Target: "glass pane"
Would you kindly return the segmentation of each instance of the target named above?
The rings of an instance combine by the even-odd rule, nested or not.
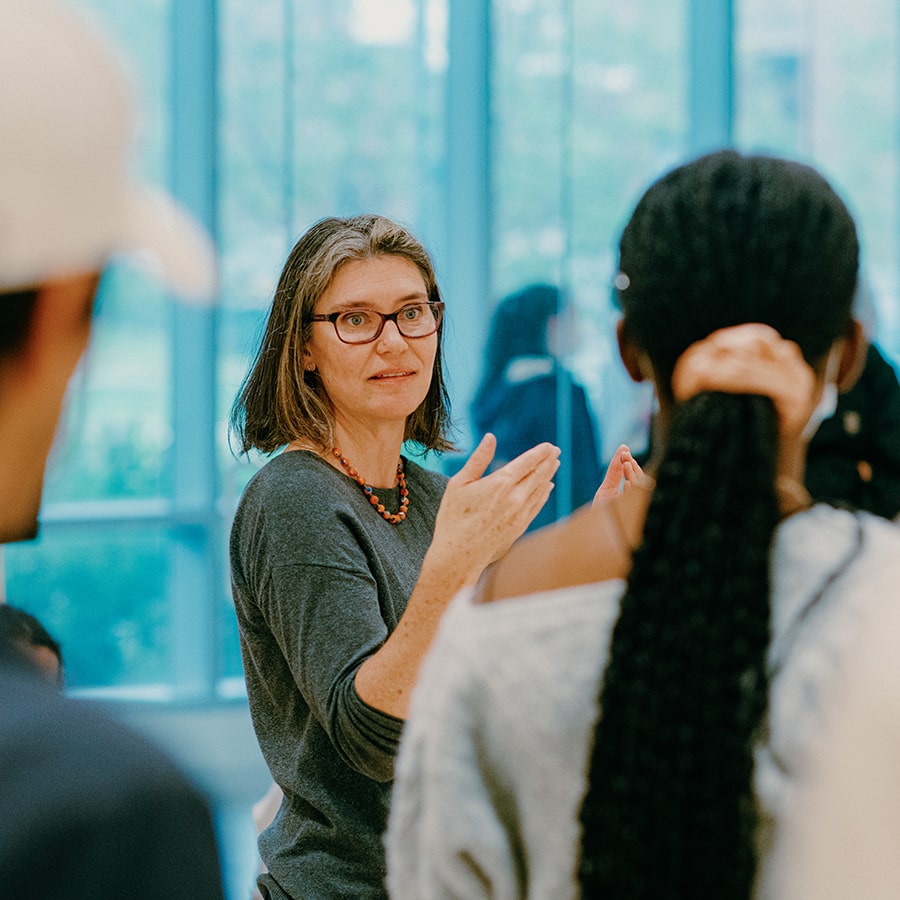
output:
[[[261,334],[264,317],[286,254],[302,231],[323,216],[379,212],[402,221],[426,239],[439,214],[446,49],[446,0],[343,0],[325,5],[308,0],[261,5],[253,0],[223,0],[220,7],[221,68],[220,103],[220,244],[223,274],[221,315],[218,334],[218,399],[223,426],[218,438],[223,513],[229,523],[236,500],[260,461],[235,460],[228,447],[224,424]],[[226,676],[240,675],[240,663],[229,642],[224,654]],[[231,641],[233,612],[228,603],[223,633]]]
[[[870,285],[877,314],[877,338],[897,359],[900,352],[900,310],[896,246],[898,237],[898,209],[897,92],[889,86],[898,84],[898,53],[900,49],[900,18],[893,0],[864,0],[851,6],[836,0],[744,0],[737,4],[737,136],[742,147],[784,154],[812,163],[828,177],[850,206],[860,230],[863,272]]]
[[[171,653],[174,641],[167,590],[170,579],[170,542],[164,530],[141,525],[134,527],[84,527],[77,529],[47,528],[44,535],[35,542],[8,545],[3,549],[8,601],[35,614],[62,645],[67,687],[71,689],[108,687],[145,689],[151,695],[158,695],[161,687],[172,683]]]
[[[542,281],[563,287],[571,313],[556,324],[555,351],[587,391],[599,434],[600,471],[619,442],[628,441],[637,452],[645,444],[650,395],[627,379],[619,361],[614,338],[615,313],[609,301],[618,232],[643,186],[683,154],[687,129],[685,14],[684,3],[597,4],[586,0],[539,3],[534,0],[499,0],[494,7],[493,134],[494,165],[492,170],[495,204],[493,271],[493,302],[531,282]],[[577,408],[566,409],[568,392],[558,391],[558,441],[564,452],[557,488],[567,478],[580,479],[573,457],[575,430],[566,433],[566,422],[573,423]],[[560,514],[568,511],[564,491],[556,490],[553,499]]]
[[[170,492],[166,466],[172,441],[170,394],[172,389],[167,303],[157,281],[131,268],[114,264],[104,277],[91,347],[72,386],[68,408],[48,472],[45,502],[158,497]],[[168,139],[167,117],[169,37],[169,4],[160,0],[139,0],[125,5],[112,0],[80,0],[76,4],[121,50],[122,61],[130,76],[141,116],[136,136],[139,167],[144,177],[156,183],[165,184]]]
[[[170,390],[171,355],[167,329],[168,313],[161,288],[132,269],[117,266],[107,270],[102,281],[90,346],[71,384],[64,414],[47,471],[44,506],[53,502],[157,497],[170,492],[167,463],[172,441]]]
[[[174,568],[183,564],[182,540],[162,526],[135,518],[146,507],[154,517],[160,512],[152,500],[171,495],[172,411],[171,305],[157,280],[125,264],[112,264],[102,277],[91,344],[73,380],[57,441],[47,470],[42,537],[36,542],[4,547],[6,592],[9,600],[35,612],[64,644],[68,685],[75,688],[123,688],[168,697],[179,683],[197,684],[189,661],[209,655],[193,646],[187,654],[174,619],[199,597],[176,601]],[[140,111],[135,163],[146,180],[164,185],[168,182],[171,8],[168,0],[138,0],[124,5],[113,0],[75,0],[77,5],[118,47]],[[98,501],[150,500],[150,507],[123,503],[121,521]],[[94,524],[99,513],[104,524]]]

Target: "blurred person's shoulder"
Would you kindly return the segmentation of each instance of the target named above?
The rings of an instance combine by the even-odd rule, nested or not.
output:
[[[211,811],[204,795],[158,747],[116,721],[91,702],[67,698],[17,663],[0,645],[0,760],[0,832],[5,836],[0,851],[0,883],[8,886],[30,876],[49,885],[63,876],[58,872],[41,874],[43,864],[70,869],[69,880],[96,855],[108,854],[111,868],[127,864],[134,878],[147,878],[150,891],[154,884],[172,887],[189,873],[188,858],[193,859],[198,897],[221,897],[219,862]],[[66,851],[67,835],[78,837]],[[171,843],[171,852],[160,852]]]

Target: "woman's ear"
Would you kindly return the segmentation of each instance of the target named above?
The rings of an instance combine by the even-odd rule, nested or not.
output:
[[[858,321],[852,320],[841,349],[837,375],[837,384],[839,392],[843,393],[848,391],[856,384],[865,366],[868,344],[863,327]]]
[[[616,328],[616,335],[620,356],[627,372],[633,381],[640,383],[646,380],[653,380],[652,366],[645,352],[636,345],[629,335],[623,318],[618,321]]]

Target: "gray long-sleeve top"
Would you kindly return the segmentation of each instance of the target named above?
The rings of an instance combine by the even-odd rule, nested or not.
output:
[[[259,744],[272,774],[286,795],[276,819],[260,838],[260,853],[272,876],[289,896],[299,898],[385,898],[383,836],[401,720],[368,706],[357,694],[353,681],[360,664],[380,648],[404,612],[433,534],[435,518],[447,479],[405,460],[410,503],[407,519],[394,526],[375,512],[359,485],[314,454],[302,451],[277,455],[252,478],[241,499],[230,536],[232,583],[250,709]],[[388,509],[399,509],[399,490],[377,492]]]

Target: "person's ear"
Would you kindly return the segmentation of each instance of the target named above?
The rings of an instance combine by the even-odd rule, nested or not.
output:
[[[625,368],[632,380],[639,383],[653,378],[652,366],[645,352],[639,348],[629,335],[624,319],[619,319],[616,328],[616,335],[620,356]]]
[[[856,384],[864,369],[867,355],[868,343],[862,325],[857,320],[852,320],[846,336],[842,342],[836,380],[839,392],[843,393],[848,391]]]
[[[25,350],[28,366],[38,369],[45,367],[61,373],[61,377],[68,378],[84,351],[91,329],[93,303],[99,281],[99,273],[90,273],[47,281],[39,287]]]

